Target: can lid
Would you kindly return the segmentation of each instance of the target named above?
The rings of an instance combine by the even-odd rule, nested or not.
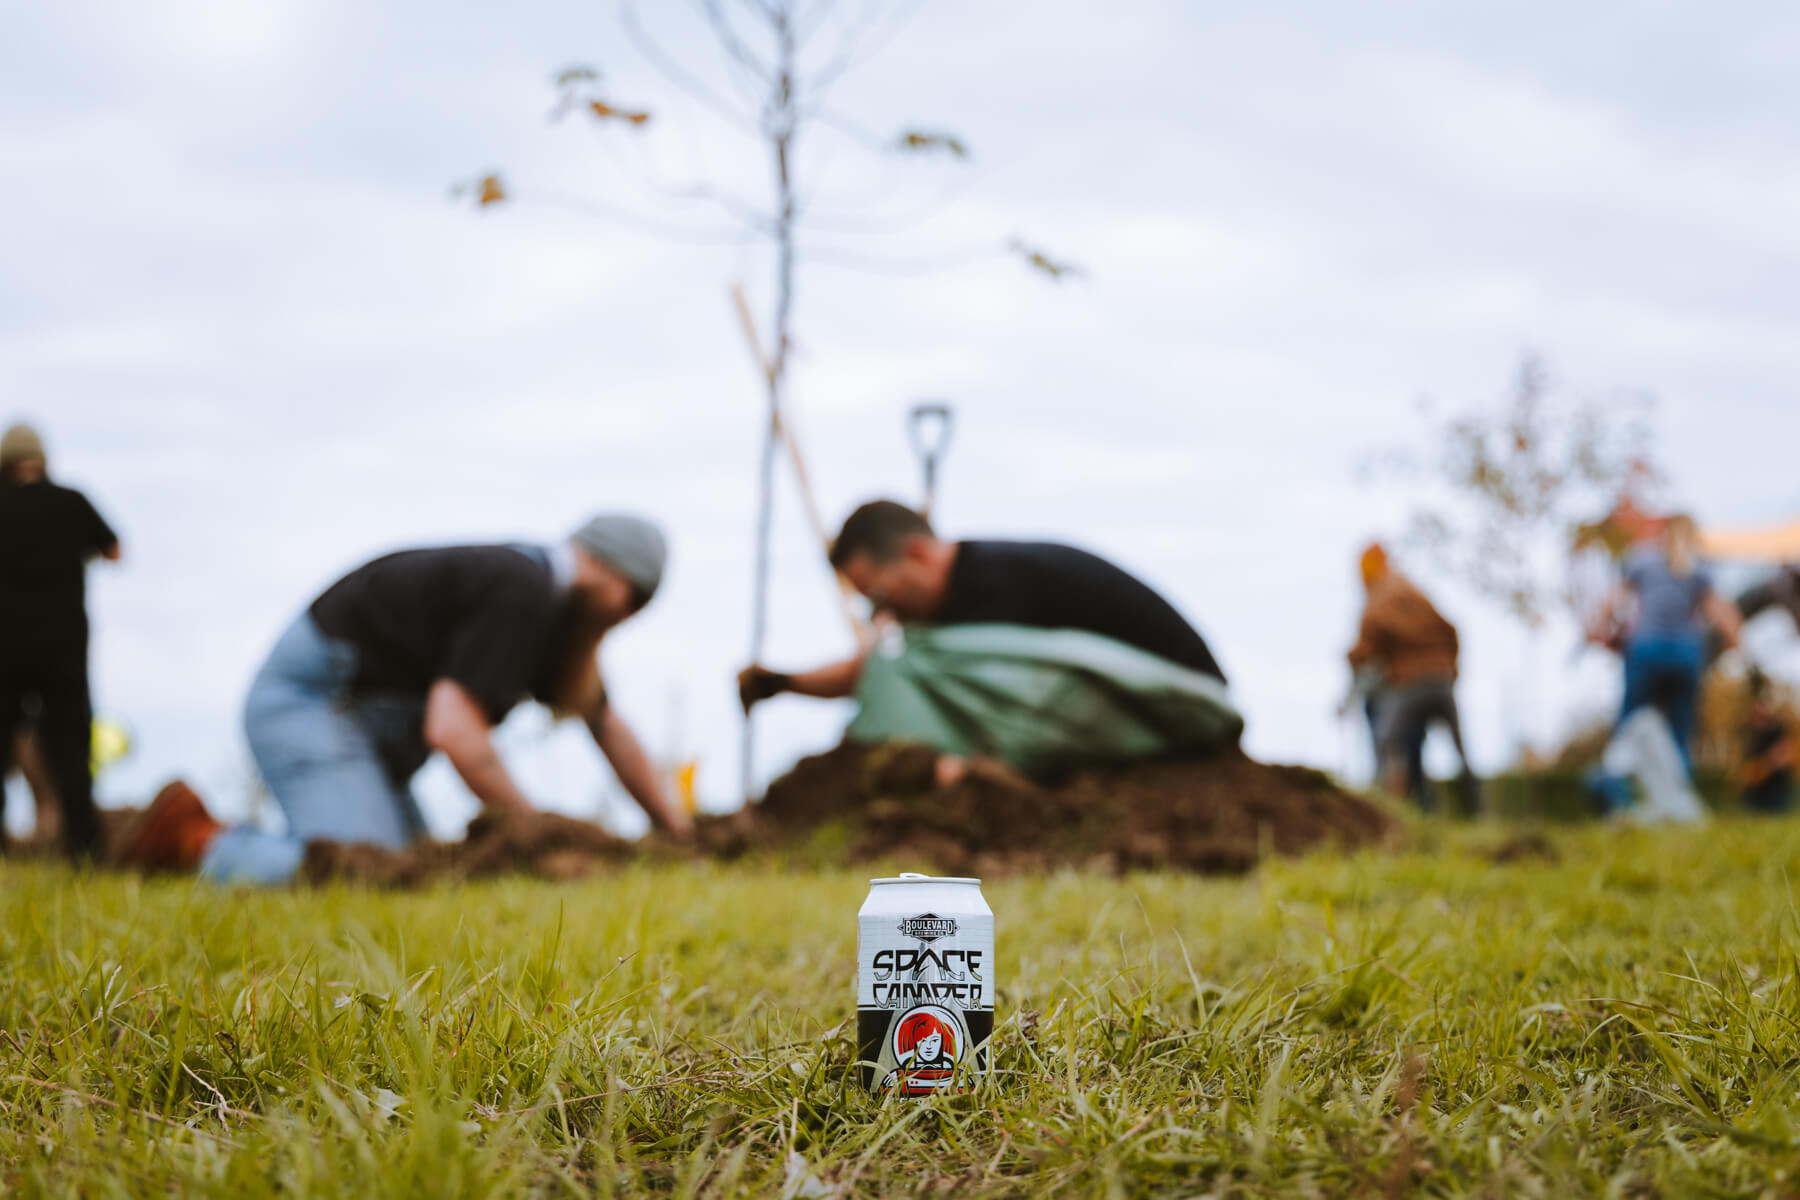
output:
[[[899,876],[870,878],[871,885],[878,884],[962,884],[979,885],[982,881],[977,877],[946,877],[932,876],[916,873],[903,873]]]

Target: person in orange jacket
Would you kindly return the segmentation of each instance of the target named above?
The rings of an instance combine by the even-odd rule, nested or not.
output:
[[[1377,542],[1363,552],[1359,563],[1367,597],[1356,643],[1347,654],[1351,668],[1369,681],[1372,692],[1372,721],[1379,783],[1393,794],[1409,796],[1426,811],[1436,806],[1423,768],[1422,749],[1428,728],[1436,721],[1447,726],[1461,762],[1459,785],[1464,810],[1471,814],[1478,808],[1478,783],[1466,755],[1454,693],[1459,649],[1458,633],[1416,585],[1392,567],[1384,548]]]

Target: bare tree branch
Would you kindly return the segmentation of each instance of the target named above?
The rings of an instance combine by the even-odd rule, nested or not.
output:
[[[832,9],[836,6],[837,0],[816,0],[811,8],[806,10],[796,9],[793,15],[792,22],[795,32],[797,45],[804,47],[826,22]]]
[[[884,29],[878,28],[872,20],[863,32],[853,35],[856,40],[866,39],[860,47],[849,36],[840,43],[838,54],[815,73],[811,81],[810,91],[822,96],[849,71],[868,62],[887,47],[920,7],[922,0],[912,0],[895,6],[893,15]],[[870,11],[879,14],[880,4],[870,4]]]
[[[840,112],[821,107],[802,109],[804,118],[834,131],[876,154],[887,154],[893,149],[891,141],[881,137],[862,124]]]
[[[838,39],[835,53],[830,61],[834,63],[879,21],[883,5],[880,0],[863,0],[854,15],[844,19],[845,30]],[[819,0],[809,12],[796,11],[793,18],[796,28],[797,45],[805,46],[829,24],[832,11],[843,6],[832,0]]]
[[[759,136],[756,127],[744,120],[741,113],[686,70],[651,37],[638,18],[635,0],[620,0],[621,22],[627,34],[649,62],[673,84],[710,109],[715,115],[735,129],[751,136]]]
[[[891,152],[891,144],[885,145],[846,116],[843,120],[844,129],[832,129],[840,138],[810,141],[808,145],[817,160],[806,176],[810,183],[801,192],[801,209],[809,212],[830,193],[830,208],[839,213],[852,209],[860,211],[889,203],[904,185],[900,181],[903,175],[916,174],[916,169],[900,155]],[[829,191],[837,158],[831,151],[836,145],[864,152],[877,168],[863,186],[840,192]],[[803,113],[801,119],[811,128],[827,128],[823,124]]]
[[[558,91],[558,102],[549,115],[551,122],[559,121],[579,104],[579,92],[583,85],[597,84],[601,74],[596,68],[583,64],[567,68],[557,74],[554,81]]]
[[[773,231],[775,218],[732,193],[714,185],[696,182],[691,184],[658,187],[661,193],[673,199],[710,202],[761,236],[767,236]]]
[[[619,153],[616,139],[602,137],[599,144],[620,170],[638,173],[651,191],[665,198],[682,201],[704,201],[714,204],[724,212],[747,227],[766,234],[771,217],[767,212],[736,193],[716,184],[673,180],[661,169],[653,144],[643,139],[628,139],[634,153],[628,158]]]
[[[898,233],[917,226],[945,209],[957,198],[971,189],[982,177],[971,172],[960,175],[947,187],[923,203],[899,212],[853,216],[812,208],[809,202],[805,207],[803,227],[811,232],[872,235]]]
[[[625,226],[672,241],[693,245],[745,245],[760,240],[763,235],[750,228],[726,229],[709,229],[682,227],[602,201],[553,193],[533,193],[527,200],[514,202],[540,205],[584,214],[601,216]]]
[[[707,25],[721,54],[727,81],[744,112],[760,112],[774,84],[775,67],[765,56],[759,55],[733,23],[730,13],[719,0],[688,0],[689,4]],[[744,5],[739,5],[751,12],[751,20],[763,20],[761,14]]]
[[[756,56],[731,24],[719,0],[694,0],[695,6],[707,20],[720,47],[725,51],[728,61],[734,63],[765,89],[773,82],[773,68]]]
[[[832,266],[878,274],[899,275],[925,275],[949,270],[1008,255],[1013,251],[1005,244],[990,244],[984,246],[929,257],[891,258],[863,254],[835,249],[805,249],[797,252],[800,261],[811,265]]]

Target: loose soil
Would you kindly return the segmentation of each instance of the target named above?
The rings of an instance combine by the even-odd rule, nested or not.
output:
[[[770,786],[762,803],[742,813],[700,819],[696,844],[683,847],[658,836],[631,843],[583,821],[543,812],[512,818],[477,817],[461,842],[426,844],[401,853],[370,846],[320,842],[309,845],[302,875],[313,884],[341,880],[388,887],[412,887],[434,879],[477,879],[521,872],[563,881],[642,857],[734,859],[752,854],[775,855],[802,866],[876,861],[934,873],[999,876],[1071,867],[1115,873],[1141,869],[1175,869],[1207,874],[1241,874],[1270,854],[1290,855],[1325,846],[1351,848],[1397,841],[1401,826],[1390,814],[1307,768],[1261,764],[1233,749],[1206,756],[1076,772],[1056,781],[1034,783],[996,766],[976,762],[960,781],[939,787],[935,751],[905,744],[868,747],[847,743],[803,760]],[[128,818],[113,815],[108,824],[122,828]]]
[[[1214,874],[1242,873],[1268,854],[1293,854],[1331,844],[1349,848],[1397,838],[1399,823],[1374,804],[1340,789],[1321,773],[1307,768],[1259,764],[1234,748],[1201,757],[1076,772],[1060,780],[1035,785],[1003,769],[976,768],[948,788],[935,785],[935,753],[913,746],[864,747],[848,744],[803,760],[770,787],[750,822],[739,822],[722,840],[709,828],[703,836],[714,853],[732,853],[731,835],[745,840],[747,848],[802,848],[822,840],[838,842],[849,860],[917,863],[921,869],[992,876],[1071,866],[1108,871],[1167,868]]]

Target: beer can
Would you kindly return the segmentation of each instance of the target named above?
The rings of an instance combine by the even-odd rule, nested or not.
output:
[[[858,1042],[864,1086],[877,1093],[894,1091],[910,1097],[966,1088],[988,1065],[988,1044],[994,1018],[994,922],[978,879],[906,875],[874,879],[858,915]]]

